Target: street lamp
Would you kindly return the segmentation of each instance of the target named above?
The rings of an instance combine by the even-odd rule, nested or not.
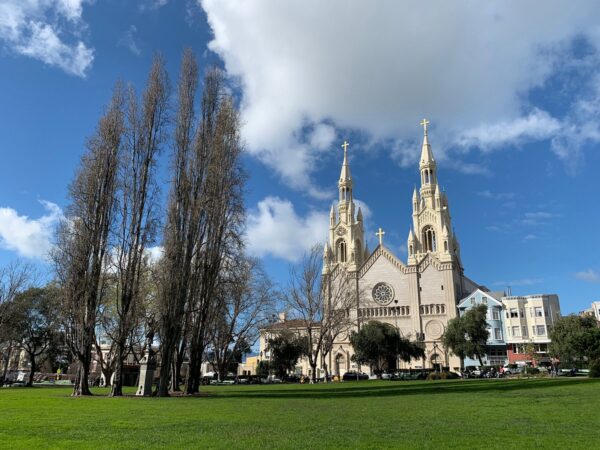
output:
[[[433,344],[433,349],[436,362],[439,358],[440,357],[438,353],[439,348],[436,341],[434,341]],[[438,365],[438,372],[441,372],[441,364],[437,363],[434,363]]]
[[[397,308],[398,300],[396,299],[395,298],[394,303],[396,305],[395,312],[395,325],[398,335],[398,339],[400,336],[400,331],[398,325],[398,312]],[[398,347],[399,343],[397,338],[396,343],[396,371],[399,371],[399,351]]]

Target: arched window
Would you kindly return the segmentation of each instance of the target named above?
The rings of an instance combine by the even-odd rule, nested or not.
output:
[[[409,255],[412,255],[413,253],[413,247],[411,244],[409,247]]]
[[[435,231],[434,231],[432,226],[428,226],[423,229],[422,234],[422,242],[424,246],[425,251],[432,251],[432,252],[436,251],[437,246],[436,241]]]
[[[448,251],[448,245],[447,241],[444,241],[444,251]]]
[[[345,240],[341,239],[338,243],[337,248],[337,258],[338,262],[346,262],[347,260],[347,251],[346,244]]]

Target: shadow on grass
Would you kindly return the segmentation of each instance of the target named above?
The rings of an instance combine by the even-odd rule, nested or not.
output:
[[[470,393],[472,394],[490,392],[505,392],[536,389],[550,389],[562,387],[579,385],[585,383],[600,383],[600,380],[578,379],[549,380],[545,379],[524,379],[519,380],[467,380],[451,382],[424,382],[417,384],[410,382],[392,382],[388,385],[378,384],[370,387],[367,382],[353,384],[347,387],[322,388],[321,385],[291,389],[279,388],[261,388],[245,390],[220,391],[212,392],[208,399],[229,398],[257,398],[266,399],[271,398],[275,399],[290,398],[350,398],[400,396],[413,395]]]

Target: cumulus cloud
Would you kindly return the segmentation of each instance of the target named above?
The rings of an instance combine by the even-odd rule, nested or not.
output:
[[[91,66],[94,57],[92,48],[88,47],[81,37],[82,32],[86,26],[82,19],[82,6],[89,0],[4,0],[0,5],[0,41],[4,42],[5,46],[12,51],[41,61],[48,65],[57,67],[72,75],[84,77]]]
[[[573,117],[557,118],[530,102],[527,93],[542,86],[569,58],[569,46],[575,38],[587,37],[596,49],[600,43],[597,37],[597,3],[591,0],[578,2],[574,8],[561,1],[546,1],[543,8],[534,3],[490,1],[476,8],[469,2],[432,1],[427,3],[335,1],[278,1],[200,0],[215,36],[208,46],[222,58],[229,74],[240,83],[242,97],[243,133],[251,153],[276,170],[290,186],[300,189],[312,184],[311,175],[327,142],[334,133],[313,141],[311,132],[324,124],[334,127],[339,135],[360,131],[370,144],[384,142],[402,166],[414,162],[419,153],[420,119],[425,116],[431,119],[432,140],[438,159],[444,159],[448,150],[460,153],[476,149],[487,152],[509,145],[518,145],[539,139],[551,139],[554,152],[566,161],[570,146],[576,136]],[[484,167],[474,163],[464,166],[455,163],[455,168],[472,173],[488,173]],[[590,100],[575,107],[583,115],[587,106],[598,107]]]
[[[327,211],[311,211],[304,217],[299,216],[295,210],[293,204],[288,200],[270,196],[258,203],[256,210],[250,212],[248,216],[246,237],[249,252],[255,256],[261,256],[269,255],[289,261],[298,261],[306,251],[316,244],[324,243],[327,235],[329,216]]]
[[[583,281],[595,283],[600,283],[600,274],[592,269],[589,269],[585,271],[577,272],[575,275],[576,278]]]
[[[59,206],[51,202],[45,201],[40,201],[47,213],[36,219],[33,219],[19,214],[16,210],[6,207],[0,208],[0,247],[15,252],[21,256],[36,259],[46,259],[52,246],[52,235],[59,222],[63,217],[63,212]]]

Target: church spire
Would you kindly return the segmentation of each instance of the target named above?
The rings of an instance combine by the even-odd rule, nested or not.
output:
[[[347,148],[350,144],[345,140],[341,147],[344,149],[344,157],[340,177],[339,184],[345,183],[346,184],[352,185],[352,180],[350,172],[350,168],[348,163],[347,154]]]
[[[421,177],[421,196],[427,197],[432,195],[434,191],[434,187],[437,183],[436,172],[436,164],[428,139],[428,133],[427,126],[429,122],[426,118],[421,123],[424,129],[424,135],[421,156],[419,167],[420,167]]]
[[[338,203],[339,220],[345,223],[352,223],[354,220],[354,212],[353,191],[352,193],[353,184],[350,172],[350,168],[348,163],[347,150],[349,143],[345,140],[341,147],[344,149],[344,157],[339,182],[338,180],[339,196],[339,205]]]

